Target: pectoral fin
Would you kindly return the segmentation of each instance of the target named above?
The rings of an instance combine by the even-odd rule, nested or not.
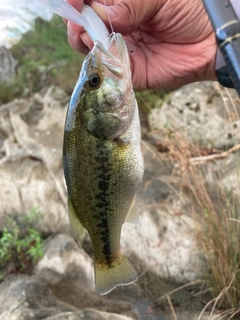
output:
[[[81,248],[83,240],[84,239],[85,229],[81,223],[76,215],[76,214],[73,208],[72,203],[70,199],[68,199],[68,210],[70,222],[75,236],[76,238],[80,248]]]
[[[126,219],[125,222],[132,223],[136,225],[140,224],[139,223],[139,220],[138,211],[136,203],[135,198],[134,198],[131,205]]]

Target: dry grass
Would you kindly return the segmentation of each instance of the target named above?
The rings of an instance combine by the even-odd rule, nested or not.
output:
[[[174,171],[172,177],[172,185],[174,189],[184,193],[191,200],[187,206],[187,214],[193,218],[195,222],[195,232],[202,254],[206,266],[200,277],[207,282],[208,288],[212,295],[212,300],[208,302],[200,314],[198,320],[202,319],[205,311],[210,311],[210,315],[209,319],[240,319],[240,160],[239,156],[240,144],[236,143],[233,147],[226,151],[205,148],[190,144],[184,134],[169,132],[165,139],[158,142],[156,146],[159,152],[169,157],[174,163]],[[239,117],[237,109],[229,94],[228,106],[226,102],[225,108],[229,121],[239,121]],[[231,185],[231,179],[227,180],[227,176],[226,172],[235,172],[235,184],[233,188]],[[220,92],[223,99],[226,92]],[[169,304],[172,302],[168,300]]]
[[[211,291],[213,298],[209,303],[207,307],[212,306],[212,313],[215,309],[231,310],[229,319],[239,312],[240,290],[240,214],[240,199],[238,195],[230,189],[226,189],[221,182],[221,178],[222,174],[221,169],[221,164],[216,162],[222,152],[215,150],[209,150],[190,145],[183,136],[176,134],[171,134],[163,144],[167,146],[169,154],[175,163],[175,171],[174,175],[180,177],[180,183],[177,187],[184,191],[188,196],[192,198],[194,205],[188,208],[188,213],[196,222],[196,236],[203,253],[203,256],[206,261],[206,270],[203,270],[204,276],[208,282],[208,286]],[[192,161],[195,159],[201,159],[201,161]],[[234,147],[233,152],[239,149]]]

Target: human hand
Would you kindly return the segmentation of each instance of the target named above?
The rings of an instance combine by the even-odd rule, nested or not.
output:
[[[216,80],[215,71],[215,63],[217,47],[215,40],[215,36],[204,8],[201,0],[125,0],[106,0],[107,7],[95,2],[91,2],[91,7],[98,13],[100,17],[110,30],[109,17],[114,31],[122,34],[127,42],[131,43],[134,47],[133,51],[130,55],[133,84],[135,88],[175,88],[195,81],[212,80]],[[68,37],[70,45],[76,50],[86,54],[93,45],[83,28],[69,21],[68,26]],[[66,0],[80,12],[83,5],[83,0]]]

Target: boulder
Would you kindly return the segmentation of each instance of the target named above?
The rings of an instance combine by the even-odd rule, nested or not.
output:
[[[193,281],[199,279],[203,265],[203,261],[199,255],[199,249],[193,231],[194,226],[193,222],[184,211],[180,211],[174,204],[172,207],[158,205],[157,207],[152,206],[152,208],[141,211],[140,223],[139,228],[128,224],[123,225],[122,240],[122,245],[123,251],[127,253],[131,260],[137,265],[143,264],[147,270],[155,276],[165,279],[167,281],[172,281],[179,284]],[[177,203],[177,198],[173,201]],[[161,288],[158,293],[161,294]]]
[[[160,130],[146,136],[147,140],[143,141],[143,150],[145,161],[145,171],[142,183],[136,195],[140,219],[139,226],[127,223],[123,226],[121,240],[122,251],[134,264],[139,274],[139,280],[131,285],[118,287],[106,296],[100,296],[95,292],[93,262],[93,252],[88,236],[84,241],[81,251],[70,235],[70,226],[67,214],[67,197],[61,162],[63,130],[67,105],[69,98],[61,89],[54,87],[48,88],[28,99],[16,100],[0,108],[0,176],[1,186],[0,229],[3,228],[7,215],[18,216],[27,212],[34,206],[44,215],[36,228],[47,233],[55,233],[46,240],[44,257],[39,262],[32,278],[22,278],[3,283],[0,287],[0,313],[11,320],[18,319],[96,319],[146,319],[146,314],[151,312],[151,320],[168,320],[173,319],[167,299],[168,294],[183,284],[199,281],[204,262],[200,257],[199,247],[195,235],[195,224],[188,211],[196,204],[183,187],[183,182],[178,174],[175,160],[168,156],[168,146],[156,149],[156,143],[172,130],[178,130],[187,134],[187,140],[222,148],[229,148],[233,142],[227,144],[226,139],[219,145],[216,136],[217,131],[224,133],[228,125],[222,107],[217,110],[218,94],[214,93],[208,83],[201,86],[196,85],[171,93],[170,103],[164,102],[162,109],[152,112],[150,119],[151,127]],[[176,292],[171,297],[173,306],[177,306],[178,319],[197,319],[205,304],[194,294],[199,292],[199,286],[193,288],[189,286]],[[227,187],[230,180],[238,193],[237,153],[229,157],[214,164],[206,163],[204,180],[214,188],[219,171],[219,164],[225,168],[222,172],[223,182]],[[27,288],[39,293],[38,303],[33,304]],[[19,299],[15,301],[19,286],[27,300],[19,293]],[[9,311],[2,306],[4,294]],[[179,106],[175,104],[182,101],[183,111],[179,112]],[[217,125],[208,123],[215,118]],[[207,104],[207,96],[211,92],[210,99]],[[207,313],[201,319],[208,319]],[[158,305],[158,300],[165,301]],[[208,136],[210,128],[213,132]],[[186,113],[186,119],[181,113]],[[11,304],[17,308],[12,309]]]
[[[3,105],[0,110],[0,128],[2,128],[2,157],[0,161],[0,178],[2,191],[0,195],[1,206],[0,211],[0,230],[4,226],[6,217],[23,214],[30,211],[32,206],[42,213],[42,218],[36,227],[45,233],[56,232],[70,232],[70,225],[67,212],[67,203],[66,190],[62,167],[62,147],[63,131],[68,97],[61,89],[54,87],[50,88],[34,95],[31,99],[15,100],[7,105]],[[199,261],[193,253],[198,251],[192,233],[187,231],[189,222],[185,215],[178,198],[173,191],[169,177],[173,169],[173,164],[159,155],[151,143],[144,141],[143,150],[145,161],[145,172],[143,180],[137,194],[137,201],[141,218],[140,223],[145,255],[141,253],[138,227],[126,224],[123,228],[122,241],[123,251],[132,252],[133,260],[137,265],[143,263],[151,267],[151,272],[166,278],[173,278],[179,282],[192,280],[196,277]],[[78,270],[80,276],[83,272],[79,264],[88,265],[87,270],[92,270],[92,266],[82,252],[78,256],[74,253],[75,262],[71,264],[72,258],[60,260],[56,263],[50,252],[54,249],[49,249],[41,263],[39,272],[44,279],[52,278],[55,284],[66,277],[65,268]],[[55,238],[53,246],[57,257],[62,248],[57,245],[59,240]],[[93,288],[93,280],[87,271],[88,287]],[[50,264],[60,269],[47,268]],[[64,256],[70,254],[64,251]],[[194,272],[188,266],[193,266]],[[181,206],[175,209],[173,206]],[[85,259],[83,264],[81,259]],[[70,265],[65,262],[69,261]]]
[[[159,101],[160,108],[156,108],[152,110],[149,116],[149,123],[152,130],[160,130],[168,133],[172,131],[180,133],[191,143],[200,145],[204,147],[222,149],[228,149],[240,141],[240,124],[239,120],[240,110],[240,102],[235,90],[225,89],[213,84],[213,82],[204,82],[200,83],[194,83],[183,87],[171,93],[165,101]]]
[[[43,259],[41,259],[36,267],[35,271],[37,276],[49,284],[55,285],[63,281],[76,282],[80,286],[84,288],[88,288],[88,291],[94,291],[93,266],[93,262],[91,258],[87,254],[84,250],[80,250],[77,244],[72,237],[66,234],[59,234],[54,237],[49,239],[48,239],[45,245],[45,253]]]
[[[1,149],[0,158],[0,173],[1,189],[0,200],[1,204],[0,213],[0,229],[2,229],[7,216],[16,216],[28,213],[34,207],[43,214],[38,226],[39,229],[44,232],[69,231],[69,223],[67,211],[66,189],[62,166],[62,154],[63,132],[68,100],[70,99],[61,89],[54,87],[50,87],[28,99],[16,100],[0,107],[0,145]]]
[[[130,317],[142,319],[142,315],[146,312],[148,305],[143,291],[137,283],[117,288],[106,296],[101,296],[96,293],[94,281],[94,274],[92,254],[91,248],[87,247],[88,240],[85,241],[85,249],[90,253],[91,257],[83,250],[80,250],[73,238],[65,234],[60,234],[47,240],[45,254],[43,258],[38,263],[35,269],[35,275],[50,286],[54,295],[60,300],[79,309],[93,308],[98,310],[117,314],[121,314]]]
[[[0,285],[0,319],[3,320],[7,319],[10,320],[40,320],[56,314],[69,311],[72,312],[77,311],[77,309],[63,302],[59,301],[53,296],[51,291],[45,282],[36,278],[24,277],[19,278],[4,282]]]
[[[187,194],[175,189],[172,182],[171,174],[175,164],[169,160],[167,156],[161,156],[153,146],[145,140],[143,146],[143,150],[145,162],[145,171],[142,183],[137,193],[137,204],[140,218],[139,221],[139,226],[127,223],[123,225],[121,241],[122,248],[136,265],[143,265],[157,277],[161,277],[167,281],[173,281],[179,283],[184,283],[198,279],[203,262],[199,255],[199,249],[194,232],[195,228],[194,222],[190,217],[187,209],[193,205],[192,201]]]

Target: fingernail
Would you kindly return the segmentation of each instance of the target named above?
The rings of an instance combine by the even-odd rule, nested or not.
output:
[[[92,9],[98,14],[100,18],[104,20],[107,19],[108,19],[107,11],[107,7],[106,6],[101,4],[97,2],[93,2],[91,5]]]

